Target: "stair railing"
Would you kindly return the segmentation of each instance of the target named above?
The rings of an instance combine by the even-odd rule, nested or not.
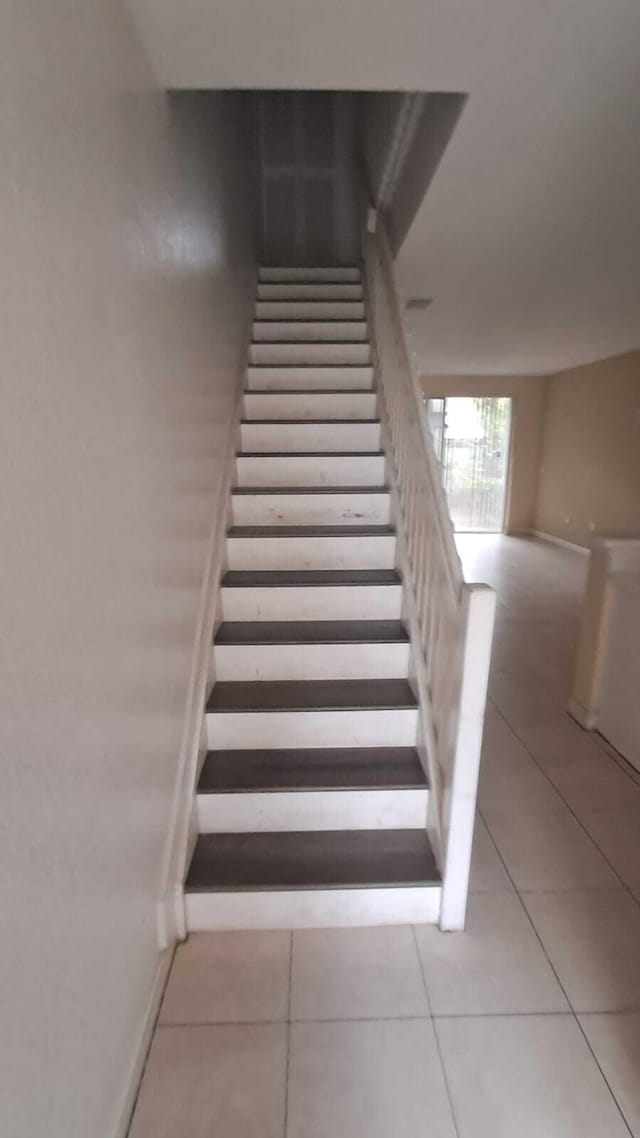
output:
[[[465,921],[481,747],[496,598],[489,586],[466,584],[456,546],[438,461],[428,427],[422,398],[412,366],[402,304],[396,285],[393,261],[381,216],[374,210],[368,211],[364,244],[364,277],[381,417],[386,434],[397,530],[398,562],[403,576],[404,618],[408,624],[413,648],[413,681],[420,701],[420,735],[418,745],[431,785],[427,826],[442,875],[441,929],[463,929]]]

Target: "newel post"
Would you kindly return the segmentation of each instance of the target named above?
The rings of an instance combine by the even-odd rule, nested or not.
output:
[[[444,821],[444,860],[440,926],[443,931],[463,930],[465,922],[480,760],[495,612],[495,592],[486,585],[465,585],[462,598],[464,624],[466,629],[462,653],[462,676],[458,725],[452,762],[446,776]]]

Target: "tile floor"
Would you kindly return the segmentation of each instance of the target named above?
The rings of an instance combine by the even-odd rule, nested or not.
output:
[[[498,592],[497,623],[481,778],[467,932],[444,935],[433,927],[210,934],[195,935],[177,951],[131,1129],[131,1138],[479,1138],[640,1138],[640,777],[631,777],[602,741],[583,732],[565,713],[586,563],[579,555],[526,539],[464,537],[459,544],[469,579],[488,580]]]

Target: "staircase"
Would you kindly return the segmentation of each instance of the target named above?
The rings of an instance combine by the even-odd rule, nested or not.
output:
[[[403,615],[403,581],[397,569],[396,534],[360,272],[357,268],[287,269],[261,269],[227,538],[226,569],[220,587],[221,615],[213,647],[214,684],[206,706],[207,753],[197,785],[198,836],[185,884],[188,929],[286,927],[438,921],[442,883],[426,829],[430,787],[418,752],[419,708],[411,675],[411,647]]]

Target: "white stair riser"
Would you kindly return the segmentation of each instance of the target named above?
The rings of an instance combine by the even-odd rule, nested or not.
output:
[[[252,329],[252,338],[254,342],[265,343],[276,343],[289,342],[294,343],[317,342],[340,343],[368,342],[368,331],[366,322],[320,321],[254,321]]]
[[[260,266],[258,272],[258,280],[262,282],[293,281],[325,281],[360,282],[360,270],[354,266],[332,266],[312,267],[302,266],[298,267]]]
[[[238,457],[236,461],[236,478],[238,486],[268,486],[272,487],[289,486],[307,487],[334,486],[380,486],[385,484],[385,455],[327,455],[307,456],[301,455],[281,456],[260,455],[256,457]]]
[[[232,501],[233,522],[237,525],[333,525],[346,524],[388,524],[390,519],[391,502],[389,493],[347,494],[282,494],[234,495]]]
[[[232,570],[253,570],[372,569],[392,569],[395,564],[395,536],[391,534],[347,537],[227,537],[228,568]],[[326,619],[332,619],[328,614]]]
[[[381,423],[375,422],[336,423],[242,423],[241,428],[241,447],[243,451],[269,453],[296,452],[327,452],[336,451],[346,453],[380,450],[381,434]]]
[[[255,393],[245,394],[243,406],[243,418],[248,419],[289,419],[293,420],[308,419],[370,419],[376,417],[377,401],[376,394],[372,392],[352,393],[315,393],[311,392],[295,393]]]
[[[290,390],[339,389],[352,390],[356,389],[371,390],[373,383],[373,369],[370,365],[352,366],[315,366],[307,367],[303,366],[282,367],[274,366],[250,366],[247,371],[247,387],[251,390]]]
[[[357,283],[298,283],[290,282],[268,283],[260,282],[258,286],[257,301],[266,300],[354,300],[361,301],[363,296],[362,285]]]
[[[402,585],[371,585],[356,587],[348,585],[328,586],[315,586],[265,587],[223,587],[221,591],[223,619],[229,621],[335,620],[400,619],[402,606]]]
[[[401,678],[407,678],[409,674],[409,644],[405,642],[385,643],[259,644],[235,645],[219,644],[214,647],[214,674],[218,681],[245,681]]]
[[[231,929],[256,929],[346,927],[406,924],[438,924],[441,896],[441,886],[421,887],[395,887],[360,889],[316,889],[302,890],[187,893],[185,899],[187,929],[192,932]]]
[[[258,301],[256,305],[255,316],[257,320],[363,320],[365,316],[365,307],[363,301]]]
[[[418,829],[426,826],[428,791],[423,789],[280,791],[210,794],[197,795],[198,828],[200,833],[229,833],[377,829]]]
[[[250,347],[250,363],[255,364],[277,365],[281,364],[310,365],[316,364],[325,365],[333,364],[337,365],[356,364],[361,365],[370,363],[370,346],[366,343],[337,343],[333,342],[309,343],[284,342],[271,343],[252,343]]]
[[[380,709],[254,712],[223,712],[206,714],[208,749],[237,749],[309,747],[389,747],[416,746],[417,710],[410,708]]]

